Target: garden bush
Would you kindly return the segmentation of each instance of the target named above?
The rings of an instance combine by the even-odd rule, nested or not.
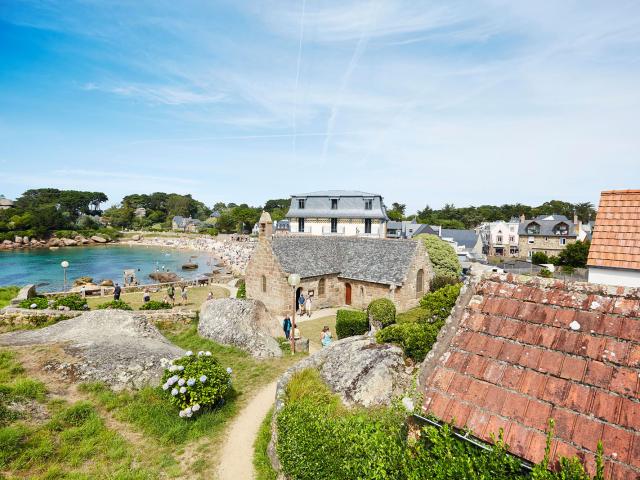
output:
[[[405,355],[417,362],[422,361],[431,349],[437,338],[441,325],[433,323],[409,322],[392,325],[381,330],[376,333],[376,339],[378,343],[393,343],[399,345],[403,350]]]
[[[133,310],[133,308],[128,304],[122,300],[113,300],[96,306],[96,309],[108,309],[129,310]]]
[[[336,334],[339,340],[350,336],[363,335],[369,330],[369,324],[366,312],[354,310],[348,310],[338,309],[336,316]]]
[[[542,252],[534,252],[532,255],[531,260],[532,258],[532,263],[538,265],[545,264],[550,264],[549,257],[546,253]]]
[[[370,322],[372,321],[381,324],[383,328],[396,322],[396,308],[393,302],[386,298],[382,298],[371,301],[367,309],[367,316]]]
[[[540,277],[547,278],[551,278],[553,275],[551,271],[545,268],[542,268],[538,274]]]
[[[82,298],[79,294],[73,294],[62,297],[60,297],[55,300],[54,307],[58,307],[62,306],[67,307],[72,310],[84,310],[88,308],[87,305],[86,300]]]
[[[150,300],[142,305],[139,310],[156,310],[171,309],[172,305],[166,302],[160,301]]]
[[[31,305],[35,304],[37,309],[47,309],[49,306],[49,302],[47,298],[43,297],[33,297],[20,301],[19,305],[20,308],[26,308],[30,309]]]
[[[427,320],[434,322],[446,320],[455,304],[460,292],[462,284],[458,283],[453,285],[449,285],[427,294],[420,300],[420,306],[427,310]]]
[[[460,282],[458,277],[451,275],[444,275],[438,274],[433,277],[430,283],[430,290],[433,291],[438,290],[448,285],[454,285]]]
[[[236,294],[236,298],[241,299],[245,299],[246,297],[246,285],[244,280],[239,280],[238,285],[238,289]]]
[[[434,268],[434,275],[451,276],[457,278],[461,275],[462,269],[456,253],[451,245],[447,242],[434,235],[426,234],[419,234],[414,238],[423,242],[427,250],[431,262]]]
[[[173,361],[171,366],[164,371],[162,389],[166,391],[171,403],[180,408],[179,417],[190,417],[204,407],[214,407],[222,403],[226,396],[232,391],[231,378],[232,369],[226,369],[212,356],[210,351],[205,352],[201,351],[196,354],[188,350],[183,357]]]

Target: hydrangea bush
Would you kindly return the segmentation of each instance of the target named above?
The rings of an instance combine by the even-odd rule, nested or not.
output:
[[[171,365],[165,370],[162,381],[162,388],[169,396],[171,402],[180,408],[179,416],[188,418],[204,407],[214,407],[222,401],[231,390],[231,368],[225,368],[213,357],[209,351],[201,351],[196,354],[188,350],[183,357],[172,361]]]

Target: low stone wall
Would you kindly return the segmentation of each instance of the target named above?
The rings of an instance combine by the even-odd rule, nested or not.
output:
[[[63,311],[48,309],[28,309],[9,307],[0,310],[0,327],[19,327],[38,326],[53,321],[58,321],[73,318],[82,315],[86,311]],[[171,322],[187,324],[197,318],[197,311],[191,310],[186,311],[170,310],[157,310],[153,311],[137,311],[131,312],[137,315],[143,316],[154,324],[161,322]]]

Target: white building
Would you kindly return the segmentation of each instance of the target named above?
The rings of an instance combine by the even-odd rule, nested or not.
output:
[[[484,253],[490,256],[500,256],[519,257],[519,238],[518,231],[520,219],[513,218],[507,222],[503,220],[483,223],[480,227],[479,232],[481,236],[484,248]]]
[[[621,190],[619,191],[605,191],[601,193],[600,203],[597,214],[588,260],[588,282],[593,283],[631,287],[640,287],[640,190]]]
[[[382,197],[377,194],[355,191],[332,190],[293,195],[291,199],[291,205],[286,217],[290,221],[291,234],[366,236],[384,238],[386,234],[386,226],[388,219]]]

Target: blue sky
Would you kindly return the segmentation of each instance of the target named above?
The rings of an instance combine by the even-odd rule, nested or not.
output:
[[[159,191],[187,192],[210,204],[220,200],[255,204],[307,190],[344,188],[379,192],[390,202],[406,202],[409,210],[452,202],[458,205],[521,202],[535,204],[550,199],[597,202],[601,189],[640,188],[640,4],[636,1],[440,1],[394,0],[222,1],[108,0],[22,1],[0,0],[0,193],[14,198],[27,189],[47,186],[105,191],[114,202],[126,194]]]

